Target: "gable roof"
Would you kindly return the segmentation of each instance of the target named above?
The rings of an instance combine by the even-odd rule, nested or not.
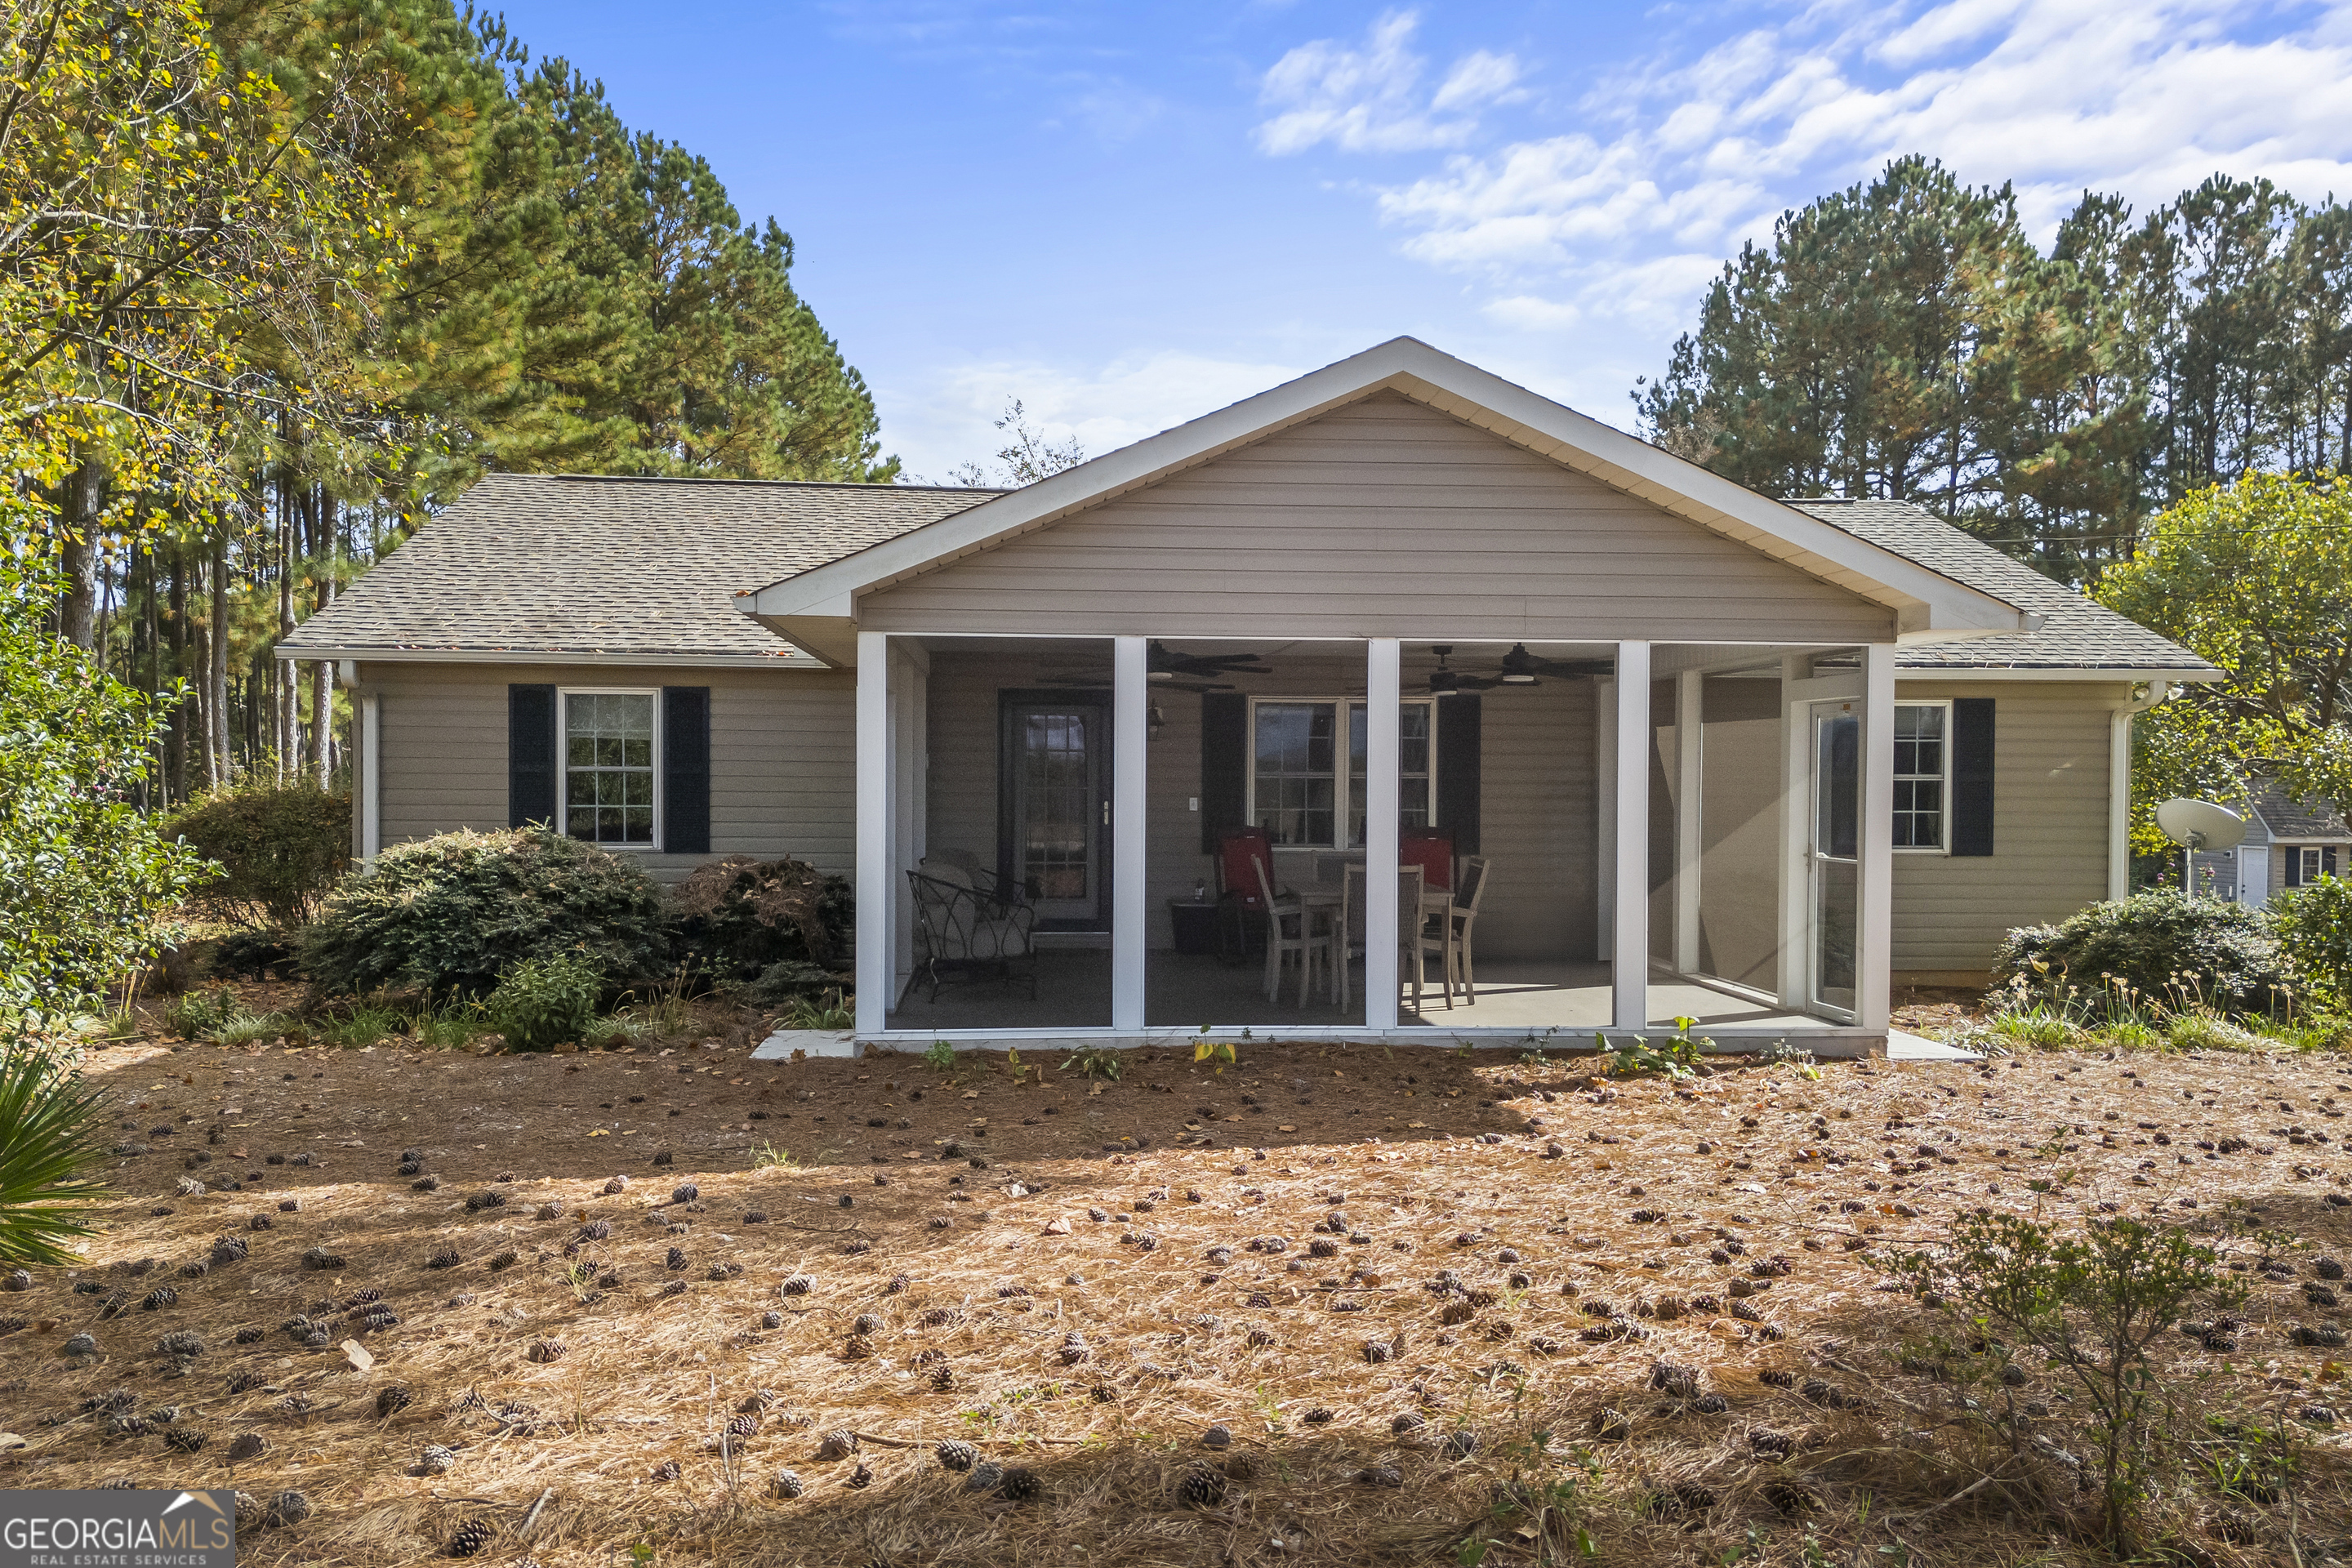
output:
[[[2324,800],[2305,800],[2289,794],[2268,768],[2258,763],[2246,769],[2247,804],[2274,840],[2316,839],[2341,842],[2352,841],[2352,826],[2336,808]]]
[[[2034,617],[1997,596],[1793,507],[1780,503],[1409,337],[1401,337],[1213,413],[743,596],[742,607],[778,630],[846,663],[857,597],[1055,522],[1385,389],[1436,409],[1894,611],[1899,635],[1907,639],[2032,630]]]
[[[801,572],[989,500],[999,491],[916,486],[489,473],[278,647],[280,658],[623,659],[818,667],[822,664],[735,608],[735,595],[786,572]]]
[[[2077,676],[2088,670],[2111,671],[2138,679],[2219,679],[2222,672],[2196,655],[1908,502],[1876,500],[1849,500],[1824,498],[1794,501],[1795,508],[2041,616],[2039,627],[2032,632],[1903,646],[1896,654],[1897,668],[1909,671],[1955,670]]]

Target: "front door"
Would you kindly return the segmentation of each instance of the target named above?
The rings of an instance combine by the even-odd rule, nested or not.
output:
[[[1859,904],[1860,721],[1857,702],[1829,701],[1811,704],[1812,746],[1811,826],[1809,858],[1810,988],[1811,1004],[1822,1011],[1851,1018],[1855,1005],[1855,945]]]
[[[1018,700],[1006,706],[1008,871],[1029,890],[1040,924],[1068,930],[1107,930],[1108,848],[1109,837],[1108,705],[1088,701]]]

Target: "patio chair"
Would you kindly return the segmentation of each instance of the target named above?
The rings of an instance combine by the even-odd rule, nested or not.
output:
[[[1218,957],[1228,966],[1239,965],[1249,956],[1251,928],[1265,926],[1273,867],[1269,837],[1259,827],[1232,829],[1220,835],[1215,863],[1218,883]]]
[[[1412,1006],[1417,1013],[1425,979],[1423,961],[1425,944],[1421,902],[1423,887],[1423,868],[1416,865],[1401,868],[1398,873],[1397,941],[1400,984],[1410,974]],[[1343,871],[1342,900],[1334,971],[1336,1001],[1344,1010],[1351,1002],[1350,956],[1364,949],[1366,942],[1368,868],[1352,862]]]
[[[1464,857],[1462,883],[1447,916],[1453,940],[1451,960],[1456,980],[1465,995],[1467,1005],[1475,1005],[1473,943],[1477,910],[1490,875],[1491,860],[1481,856]]]
[[[1421,865],[1424,870],[1424,883],[1427,888],[1450,890],[1454,886],[1454,840],[1451,832],[1433,828],[1410,828],[1402,830],[1400,843],[1400,865]]]
[[[940,985],[950,977],[994,976],[1008,984],[1025,980],[1031,999],[1036,998],[1034,909],[1014,890],[1008,894],[999,879],[938,857],[927,857],[919,868],[908,870],[917,932],[917,959],[908,988],[928,980],[929,999],[935,1001]]]
[[[1299,1006],[1307,1005],[1318,964],[1332,963],[1333,935],[1329,929],[1319,929],[1316,915],[1293,895],[1276,896],[1268,878],[1265,861],[1260,860],[1253,867],[1259,884],[1260,900],[1267,918],[1265,993],[1269,1001],[1278,1001],[1285,959],[1295,953],[1299,961],[1300,986]]]

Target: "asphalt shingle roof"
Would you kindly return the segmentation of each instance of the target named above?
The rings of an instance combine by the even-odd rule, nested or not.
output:
[[[735,608],[732,598],[978,505],[1002,492],[973,488],[489,474],[279,646],[287,658],[330,658],[395,653],[792,657],[793,647]],[[2207,668],[2192,654],[1906,502],[1813,500],[1793,503],[1816,518],[2045,619],[2040,632],[1903,647],[1896,664],[1906,670],[2001,668],[2185,670]]]
[[[2025,668],[2082,668],[2199,672],[2213,668],[2190,651],[2104,607],[1909,502],[1816,499],[1790,503],[1822,521],[2043,619],[2039,632],[1903,647],[1895,658],[1902,669]]]
[[[2286,792],[2273,774],[2261,767],[2249,768],[2245,778],[2250,793],[2249,803],[2274,839],[2352,839],[2352,828],[2336,810],[2324,801],[2300,800]]]
[[[973,506],[999,491],[930,487],[490,473],[279,646],[286,657],[315,658],[395,651],[790,657],[792,647],[735,608],[731,598]]]

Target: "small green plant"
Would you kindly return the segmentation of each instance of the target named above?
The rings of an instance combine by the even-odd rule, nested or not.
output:
[[[957,1059],[957,1054],[951,1043],[943,1039],[937,1039],[920,1055],[926,1065],[936,1070],[944,1072],[953,1068]]]
[[[67,1243],[96,1234],[96,1213],[111,1195],[93,1173],[102,1156],[95,1141],[105,1097],[61,1058],[22,1044],[0,1047],[0,1263],[60,1265],[77,1260]]]
[[[346,1049],[371,1046],[403,1032],[407,1020],[393,1008],[374,1002],[362,1002],[349,1006],[312,1026],[312,1037],[329,1045]]]
[[[440,1005],[422,1007],[410,1020],[408,1031],[414,1043],[426,1047],[446,1049],[463,1048],[481,1035],[491,1031],[485,1005],[474,1000],[455,999]]]
[[[2266,1042],[2259,1036],[2203,1006],[2193,1006],[2170,1018],[2166,1026],[2166,1040],[2172,1048],[2182,1050],[2250,1051],[2262,1049]]]
[[[1236,1045],[1230,1041],[1211,1041],[1203,1039],[1196,1043],[1193,1058],[1195,1064],[1205,1061],[1211,1063],[1214,1073],[1221,1076],[1226,1067],[1239,1065]]]
[[[1979,1333],[2042,1349],[2050,1366],[2071,1376],[2091,1417],[2090,1436],[2099,1445],[2105,1534],[2119,1556],[2136,1556],[2140,1547],[2139,1512],[2171,1413],[2172,1394],[2158,1375],[2149,1350],[2201,1298],[2227,1307],[2242,1301],[2246,1289],[2216,1268],[2216,1255],[2180,1229],[2120,1217],[2099,1219],[2077,1235],[2016,1215],[1981,1211],[1956,1217],[1946,1247],[1896,1256],[1881,1264],[1922,1297],[1939,1292]]]
[[[1705,1047],[1713,1043],[1706,1039],[1693,1040],[1689,1032],[1697,1020],[1679,1015],[1675,1020],[1675,1035],[1657,1041],[1643,1036],[1631,1037],[1612,1050],[1604,1036],[1595,1033],[1600,1048],[1611,1057],[1605,1071],[1612,1077],[1630,1077],[1655,1073],[1675,1080],[1694,1076]]]
[[[754,1169],[777,1169],[790,1171],[800,1169],[800,1162],[788,1151],[763,1140],[753,1146],[751,1152]]]
[[[837,987],[814,997],[804,995],[794,996],[787,1005],[781,1020],[782,1026],[792,1030],[835,1032],[852,1030],[856,1026],[855,1006]]]
[[[562,1042],[581,1039],[593,1026],[602,985],[599,967],[583,954],[528,959],[508,973],[488,1000],[488,1012],[513,1048],[541,1051]]]
[[[1015,1086],[1020,1086],[1035,1068],[1034,1064],[1025,1064],[1021,1061],[1017,1048],[1007,1048],[1006,1072]]]
[[[1080,1047],[1057,1063],[1057,1071],[1076,1070],[1087,1077],[1117,1081],[1120,1079],[1124,1065],[1121,1054],[1114,1048],[1100,1047]]]

